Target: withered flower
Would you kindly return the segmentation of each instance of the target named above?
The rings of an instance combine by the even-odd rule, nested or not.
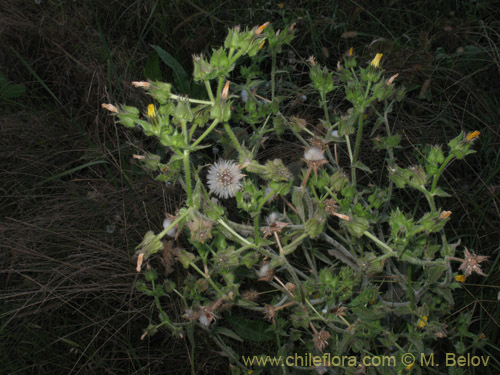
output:
[[[242,298],[251,301],[255,301],[258,299],[259,293],[256,291],[252,289],[245,291],[241,296]]]
[[[350,217],[346,215],[336,212],[337,204],[334,198],[330,198],[332,199],[325,200],[325,210],[328,214],[336,216],[342,219],[343,220],[349,221]]]
[[[261,228],[261,230],[264,234],[264,238],[266,238],[271,235],[275,233],[280,233],[284,227],[285,227],[289,224],[288,223],[280,222],[278,220],[278,214],[276,213],[271,213],[267,218],[266,220],[268,224],[268,226]]]
[[[321,330],[320,332],[316,332],[313,337],[313,340],[316,348],[321,352],[323,352],[323,351],[328,344],[328,340],[331,336],[329,332],[327,331]]]
[[[205,241],[212,238],[212,222],[198,218],[196,218],[187,224],[191,232],[191,240],[193,240],[204,244]]]
[[[259,277],[258,281],[269,281],[273,279],[274,275],[274,270],[270,268],[270,263],[268,262],[263,262],[260,267],[257,273]]]
[[[476,273],[482,276],[488,276],[482,272],[480,264],[481,263],[489,258],[488,256],[475,255],[474,253],[469,252],[466,247],[464,252],[465,256],[459,269],[459,270],[463,271],[466,277],[472,274],[472,273]]]
[[[276,309],[274,306],[267,304],[265,304],[264,309],[265,314],[265,318],[273,322],[273,325],[275,322]]]

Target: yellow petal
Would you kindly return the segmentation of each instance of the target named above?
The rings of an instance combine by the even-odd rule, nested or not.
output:
[[[383,55],[382,53],[377,53],[373,60],[372,60],[370,65],[377,68],[378,67],[379,67],[380,62]]]
[[[455,278],[456,281],[459,282],[463,283],[467,280],[466,279],[465,275],[456,275]]]
[[[417,324],[418,327],[420,328],[424,328],[427,324],[428,319],[427,316],[422,316],[419,320]]]
[[[149,104],[148,107],[147,112],[148,110],[148,115],[151,119],[152,118],[156,117],[156,114],[154,104]]]
[[[269,22],[267,22],[263,24],[256,29],[255,33],[256,35],[260,35],[267,27],[269,24]]]
[[[353,50],[354,52],[353,47],[350,47],[349,52],[348,50],[348,55],[351,56],[353,55]]]
[[[476,138],[481,134],[480,131],[476,131],[478,130],[471,132],[467,134],[466,139],[466,141],[470,142],[471,141]]]

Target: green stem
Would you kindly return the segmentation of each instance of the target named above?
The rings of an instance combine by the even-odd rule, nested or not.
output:
[[[218,223],[220,224],[226,229],[235,237],[242,243],[247,246],[255,248],[256,247],[255,245],[244,238],[242,237],[236,232],[226,223],[221,219],[217,219]]]
[[[266,195],[259,205],[257,209],[257,212],[260,212],[265,203],[276,193],[273,189],[271,192]]]
[[[391,256],[393,256],[397,254],[394,250],[375,236],[369,232],[368,231],[364,231],[363,234],[367,237],[374,241],[385,253]]]
[[[354,163],[354,161],[351,147],[350,140],[350,139],[348,135],[345,135],[346,142],[351,165],[355,164]]]
[[[158,235],[158,239],[160,239],[164,237],[167,233],[169,231],[173,228],[191,212],[188,210],[185,211],[185,212],[176,219],[166,228],[161,232]]]
[[[325,114],[326,124],[327,122],[327,127],[329,128],[331,124],[330,123],[329,115],[326,100],[326,95],[322,92],[320,92],[321,99],[323,108]]]
[[[274,101],[275,93],[275,79],[276,61],[276,52],[274,49],[272,52],[272,61],[271,80],[271,87],[272,93],[271,100]]]
[[[217,286],[210,277],[211,276],[206,275],[200,268],[193,263],[191,261],[190,266],[192,267],[209,282],[209,283],[222,297],[223,293]]]
[[[435,175],[434,176],[430,192],[432,196],[435,190],[439,179],[442,173],[445,168],[454,157],[454,155],[450,154],[441,165],[439,169]]]
[[[193,204],[192,196],[191,183],[190,167],[189,156],[189,150],[184,150],[184,156],[183,160],[184,164],[184,169],[186,184],[186,189],[188,197],[188,205],[190,208]]]
[[[254,241],[256,246],[258,246],[259,238],[259,214],[257,214],[254,219]]]
[[[228,123],[224,123],[224,127],[232,142],[235,147],[240,155],[243,155],[243,151],[234,133]]]
[[[210,85],[210,81],[206,80],[204,81],[206,89],[206,90],[212,104],[213,106],[215,102],[215,100],[213,94],[212,89]]]
[[[218,119],[214,119],[212,123],[205,131],[191,146],[193,148],[199,144],[217,125],[219,121]]]
[[[192,103],[200,104],[213,105],[213,102],[209,101],[194,99],[181,96],[173,94],[170,94],[169,98],[176,100],[183,100]]]
[[[283,255],[287,255],[293,251],[296,246],[306,238],[308,237],[308,234],[307,233],[303,233],[295,240],[291,243],[283,247]]]

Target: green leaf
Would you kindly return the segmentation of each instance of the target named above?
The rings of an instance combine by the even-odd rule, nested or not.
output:
[[[179,92],[183,94],[189,94],[190,91],[189,76],[178,61],[170,54],[166,51],[160,47],[155,45],[150,46],[156,51],[158,55],[164,63],[172,69],[174,74],[174,79],[176,83],[176,87]]]
[[[292,194],[292,202],[298,213],[303,222],[305,221],[305,217],[304,208],[303,198],[305,191],[305,190],[296,188],[298,189],[294,189],[293,193]]]
[[[257,321],[239,317],[229,317],[228,320],[229,323],[237,335],[246,340],[254,342],[263,342],[270,341],[274,339],[274,335],[271,329],[273,327],[262,320]]]
[[[437,282],[445,271],[446,271],[447,267],[444,265],[437,265],[429,268],[428,272],[429,272],[428,282],[431,284]]]
[[[368,173],[372,173],[371,169],[367,166],[361,162],[359,161],[357,161],[354,165],[354,167],[359,169]]]
[[[451,197],[451,195],[447,193],[443,190],[440,188],[436,188],[432,194],[432,196],[445,197]]]
[[[215,334],[219,334],[224,335],[228,337],[232,338],[240,342],[244,342],[244,340],[233,331],[229,329],[224,327],[217,326],[211,331]]]
[[[159,57],[157,53],[155,53],[151,52],[147,57],[144,69],[144,74],[146,78],[152,81],[163,81],[162,71],[161,70]]]

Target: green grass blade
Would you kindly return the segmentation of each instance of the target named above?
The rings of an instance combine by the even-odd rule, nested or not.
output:
[[[179,62],[170,54],[166,51],[160,47],[155,45],[150,45],[157,53],[164,63],[172,69],[174,74],[174,78],[176,83],[176,87],[179,92],[185,94],[189,94],[190,90],[190,83],[189,76]]]
[[[45,183],[65,176],[71,174],[80,170],[94,165],[101,164],[108,164],[108,162],[104,160],[98,160],[96,161],[92,161],[68,170],[56,175],[50,177],[40,182],[38,185],[41,185]]]

